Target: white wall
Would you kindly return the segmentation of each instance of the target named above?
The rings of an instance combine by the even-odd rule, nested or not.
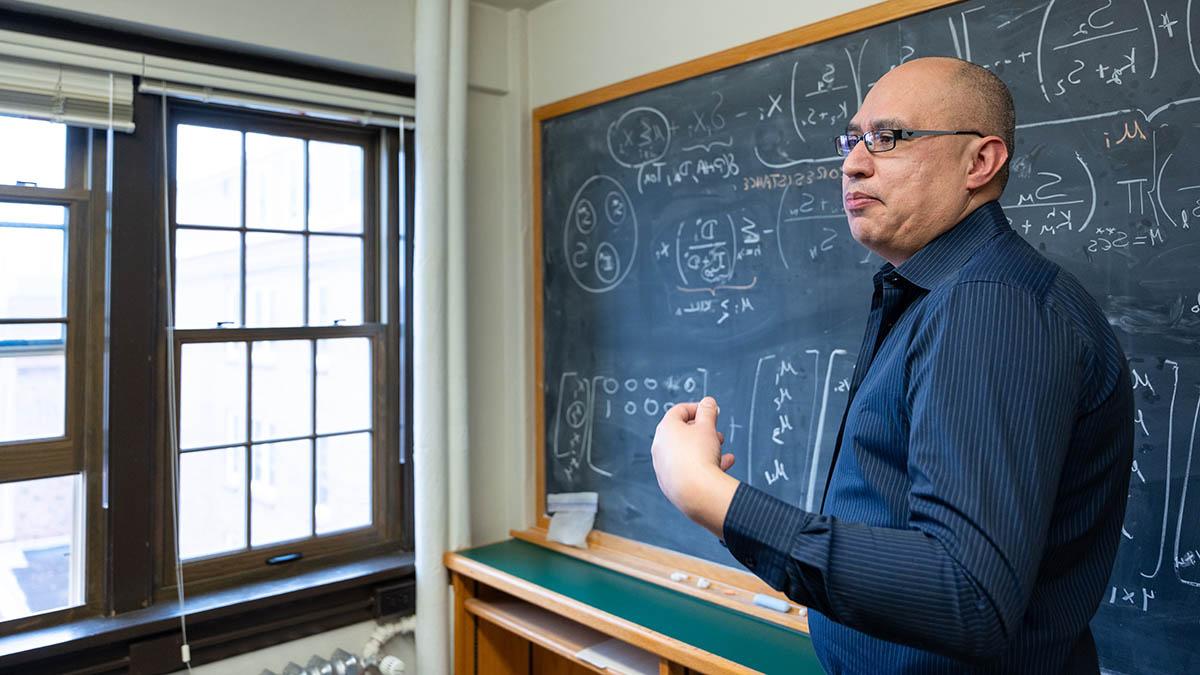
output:
[[[472,67],[481,60],[490,64],[489,70],[477,69],[479,82],[487,71],[491,88],[473,86],[469,95],[467,155],[469,340],[471,469],[470,511],[473,542],[482,544],[507,538],[509,530],[532,524],[532,463],[532,335],[529,310],[531,294],[529,180],[529,116],[526,58],[526,13],[522,10],[505,11],[474,4],[471,19]]]
[[[117,0],[5,0],[3,4],[35,6],[42,11],[99,18],[104,25],[179,40],[235,48],[307,63],[328,65],[370,74],[412,74],[414,70],[413,32],[415,0],[357,0],[338,2],[325,0]]]
[[[819,2],[791,0],[608,0],[554,0],[529,13],[530,51],[529,59],[531,100],[534,107],[841,14],[873,4],[878,0],[823,0]]]

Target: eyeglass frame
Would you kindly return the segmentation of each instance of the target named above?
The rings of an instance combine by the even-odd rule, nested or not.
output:
[[[902,129],[876,129],[861,134],[845,133],[834,137],[835,149],[840,157],[847,157],[860,142],[868,142],[867,143],[866,150],[873,155],[894,150],[897,142],[923,136],[972,135],[983,138],[987,136],[979,131],[969,130],[924,130]],[[870,147],[876,143],[866,141],[867,136],[876,136],[882,132],[891,132],[893,136],[891,147],[885,149],[875,150]],[[857,141],[843,152],[842,138],[857,137]]]

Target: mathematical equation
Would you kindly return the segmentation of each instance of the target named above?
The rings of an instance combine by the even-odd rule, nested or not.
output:
[[[606,461],[605,455],[648,452],[654,430],[662,415],[678,402],[698,401],[706,395],[716,395],[722,408],[718,427],[725,435],[724,450],[738,456],[735,474],[744,481],[784,496],[805,500],[811,507],[813,496],[824,483],[838,421],[847,400],[853,369],[853,355],[843,349],[811,349],[771,352],[746,363],[752,365],[752,379],[747,380],[750,368],[716,374],[702,367],[652,374],[625,375],[584,373],[574,370],[562,373],[548,410],[554,410],[549,441],[555,475],[569,486],[585,479],[602,481],[618,475],[620,462]]]

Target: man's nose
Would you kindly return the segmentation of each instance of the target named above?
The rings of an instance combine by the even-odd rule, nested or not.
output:
[[[873,172],[873,157],[866,147],[865,141],[860,140],[843,159],[842,171],[844,176],[849,177],[863,177],[870,176]]]

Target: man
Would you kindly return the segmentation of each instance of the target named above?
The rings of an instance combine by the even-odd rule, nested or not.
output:
[[[810,608],[809,623],[817,655],[830,673],[1096,673],[1098,655],[1087,623],[1100,603],[1120,537],[1132,456],[1132,391],[1125,357],[1102,312],[1074,278],[1041,256],[1009,227],[998,201],[1007,179],[1015,122],[1011,96],[1001,80],[982,68],[956,59],[926,58],[900,65],[876,82],[842,137],[844,207],[854,238],[887,261],[875,276],[871,308],[821,514],[809,513],[729,477],[734,456],[721,453],[715,400],[679,404],[663,416],[651,449],[659,485],[672,504],[722,539],[736,559],[774,588]]]

